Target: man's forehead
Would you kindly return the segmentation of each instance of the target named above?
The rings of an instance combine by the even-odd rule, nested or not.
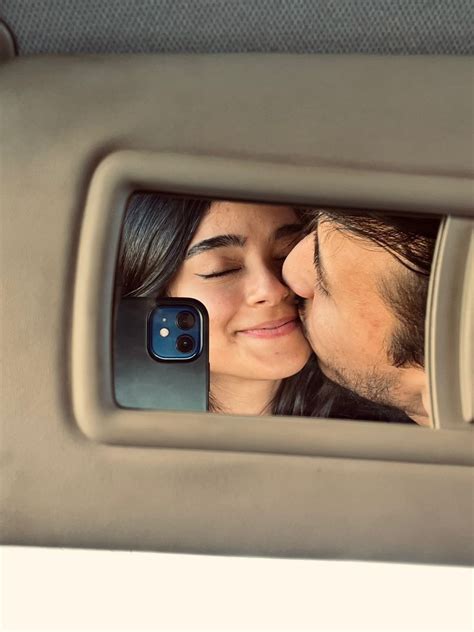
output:
[[[316,231],[321,247],[330,250],[353,244],[355,248],[366,251],[375,252],[387,252],[383,247],[367,237],[357,234],[344,226],[344,224],[332,219],[319,219],[316,224]]]
[[[373,241],[348,231],[341,223],[328,219],[319,219],[316,230],[320,254],[329,273],[337,274],[338,272],[350,274],[350,278],[356,277],[354,273],[371,275],[376,282],[383,271],[388,269],[393,272],[400,264],[394,256]]]

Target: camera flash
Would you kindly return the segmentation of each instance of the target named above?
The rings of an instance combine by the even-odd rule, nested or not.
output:
[[[164,327],[160,329],[160,336],[164,338],[168,336],[170,333],[169,329],[168,329]]]

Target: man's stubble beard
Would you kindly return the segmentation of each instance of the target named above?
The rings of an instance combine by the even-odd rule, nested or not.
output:
[[[364,371],[349,370],[335,364],[328,364],[319,358],[316,352],[314,343],[307,326],[307,305],[308,301],[300,301],[298,309],[303,332],[315,354],[321,370],[328,379],[362,397],[375,403],[398,408],[402,408],[399,401],[394,401],[393,392],[398,390],[399,381],[395,375],[382,374],[380,370],[373,366]]]
[[[393,375],[387,375],[380,372],[380,370],[373,366],[364,371],[349,370],[344,367],[334,366],[326,366],[318,359],[322,372],[330,379],[345,388],[368,400],[381,405],[390,406],[398,408],[402,408],[401,404],[394,395],[399,386],[399,380]]]

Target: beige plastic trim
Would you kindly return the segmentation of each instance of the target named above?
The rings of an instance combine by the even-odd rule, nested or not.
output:
[[[465,464],[474,462],[471,443],[460,436],[435,433],[414,426],[382,427],[376,430],[373,423],[334,422],[283,418],[254,419],[201,414],[125,410],[115,406],[112,391],[111,354],[111,314],[116,255],[122,218],[128,195],[135,189],[155,190],[197,194],[204,193],[226,198],[235,194],[235,190],[246,191],[249,199],[302,201],[297,191],[303,191],[306,201],[319,199],[321,181],[332,182],[327,170],[315,168],[304,170],[289,166],[221,159],[211,157],[124,151],[108,156],[96,170],[89,190],[81,233],[75,285],[71,358],[73,407],[78,424],[88,437],[100,442],[112,444],[239,451],[243,450],[327,456],[349,456],[365,458]],[[339,198],[342,205],[355,186],[350,174],[339,173]],[[284,195],[279,191],[281,181],[288,183]],[[454,410],[443,412],[446,418],[453,419]],[[407,177],[407,188],[416,177]],[[463,260],[459,260],[457,270],[462,269]],[[334,442],[335,432],[340,438]]]
[[[133,55],[95,56],[17,58],[0,68],[0,239],[1,281],[0,332],[2,371],[0,382],[0,543],[9,544],[139,550],[467,564],[474,563],[472,497],[472,428],[432,431],[418,427],[302,419],[241,419],[216,416],[141,414],[137,428],[125,430],[130,418],[118,413],[111,401],[110,356],[109,323],[114,251],[126,194],[138,186],[230,197],[366,206],[397,209],[438,211],[444,215],[472,216],[465,185],[472,177],[472,58],[287,55]],[[128,445],[129,434],[138,433],[140,445]],[[144,447],[152,433],[155,444]]]
[[[474,221],[468,219],[449,217],[442,228],[434,258],[426,324],[427,332],[427,364],[429,368],[430,391],[433,421],[436,428],[465,429],[466,423],[473,421],[474,375]]]
[[[469,249],[466,261],[464,290],[463,291],[463,303],[461,307],[460,343],[461,347],[460,352],[460,382],[462,410],[464,421],[474,423],[474,231],[471,226],[471,235]]]

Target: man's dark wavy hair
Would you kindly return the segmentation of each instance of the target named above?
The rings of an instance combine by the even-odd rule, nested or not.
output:
[[[393,333],[388,350],[388,356],[394,366],[401,367],[416,366],[424,367],[425,321],[429,279],[436,241],[442,218],[428,215],[415,216],[395,214],[386,212],[380,213],[350,209],[321,209],[305,209],[304,213],[310,229],[314,230],[318,224],[330,222],[335,229],[359,238],[370,241],[392,254],[403,266],[400,270],[400,274],[387,276],[380,280],[381,295],[398,320],[398,325]]]

